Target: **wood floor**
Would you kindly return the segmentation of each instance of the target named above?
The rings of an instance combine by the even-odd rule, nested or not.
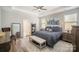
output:
[[[50,48],[46,46],[45,48],[41,49],[40,49],[34,45],[30,42],[28,37],[24,38],[17,39],[15,47],[15,51],[13,52],[71,52],[73,51],[73,47],[71,43],[68,43],[61,40],[58,42],[56,43],[58,44],[54,44],[56,45],[52,48]],[[14,51],[10,50],[10,52],[12,52]]]

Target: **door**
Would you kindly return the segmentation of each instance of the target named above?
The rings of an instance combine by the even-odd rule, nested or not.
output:
[[[31,24],[29,20],[23,20],[23,37],[25,37],[29,35],[31,35]]]

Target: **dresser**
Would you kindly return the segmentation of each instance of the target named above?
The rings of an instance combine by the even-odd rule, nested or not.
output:
[[[63,40],[68,42],[71,43],[72,43],[72,34],[68,32],[63,32]]]
[[[9,37],[10,39],[9,33],[10,32],[0,32],[0,52],[8,52],[10,48],[10,40]]]
[[[73,43],[74,51],[75,51],[79,52],[79,26],[72,26],[72,31],[73,39]]]
[[[1,37],[5,36],[5,33],[4,32],[0,32],[0,37]]]
[[[3,40],[4,42],[5,37],[5,33],[4,32],[0,32],[0,44]]]

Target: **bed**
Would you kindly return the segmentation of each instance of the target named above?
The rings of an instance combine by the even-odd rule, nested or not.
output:
[[[35,35],[46,40],[47,44],[47,46],[52,47],[61,39],[62,35],[62,29],[59,27],[46,27],[45,30],[40,31],[36,31],[33,35]]]

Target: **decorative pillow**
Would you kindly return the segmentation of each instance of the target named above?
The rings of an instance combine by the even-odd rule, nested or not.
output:
[[[46,26],[45,31],[50,31],[48,30],[52,27],[47,27]]]
[[[48,31],[49,31],[49,28],[45,29]]]
[[[62,28],[57,25],[58,26],[47,26],[45,29],[45,31],[54,32],[58,32],[62,31]]]
[[[51,32],[52,32],[52,29],[50,27],[48,31]]]

